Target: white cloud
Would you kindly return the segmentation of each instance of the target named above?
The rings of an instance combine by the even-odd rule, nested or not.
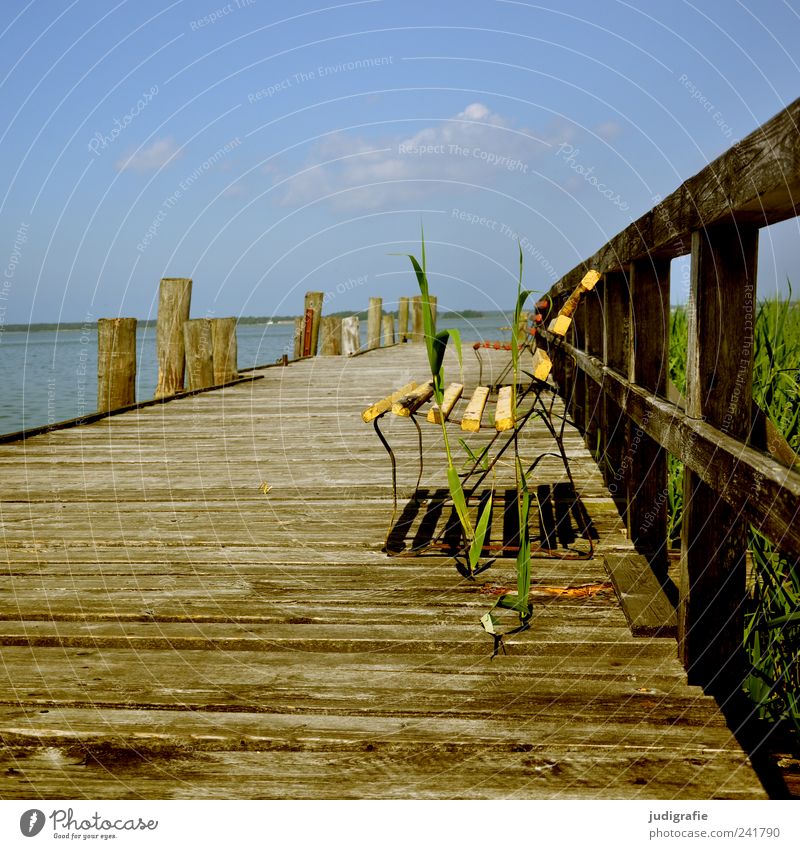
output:
[[[153,171],[158,169],[182,156],[182,150],[171,136],[166,138],[157,140],[151,145],[128,154],[116,162],[117,171],[131,170],[141,172]]]
[[[391,204],[414,201],[441,190],[443,181],[467,186],[476,185],[495,185],[510,173],[520,180],[533,173],[534,161],[549,149],[555,138],[546,139],[526,128],[515,129],[512,122],[480,103],[473,103],[453,117],[422,129],[410,136],[373,139],[339,133],[326,137],[316,145],[302,168],[288,180],[279,200],[285,205],[296,206],[330,195],[335,206],[345,209],[372,209]],[[272,176],[285,178],[290,175],[271,172]],[[558,135],[563,137],[564,129],[560,128]]]
[[[622,127],[617,122],[609,120],[597,126],[595,129],[596,134],[601,138],[609,142],[619,136],[622,131]]]

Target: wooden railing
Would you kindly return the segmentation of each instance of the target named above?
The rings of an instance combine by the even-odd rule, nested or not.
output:
[[[751,423],[758,228],[796,216],[800,202],[800,103],[799,99],[701,171],[555,284],[548,295],[558,311],[590,268],[603,274],[593,290],[585,293],[564,338],[548,330],[542,334],[550,346],[556,380],[602,469],[607,484],[618,500],[631,539],[649,558],[656,574],[665,577],[667,564],[667,451],[685,463],[678,621],[680,654],[692,682],[719,691],[742,682],[743,603],[745,599],[747,524],[752,524],[790,555],[800,557],[800,475],[754,445]],[[678,403],[668,401],[668,342],[670,303],[670,260],[691,253],[691,280],[688,308],[688,351],[685,398]]]

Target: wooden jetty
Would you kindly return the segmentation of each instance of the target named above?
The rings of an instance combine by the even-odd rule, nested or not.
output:
[[[447,550],[432,549],[424,556],[390,557],[381,550],[393,501],[387,455],[359,413],[390,392],[429,375],[422,345],[380,346],[381,306],[373,303],[369,351],[360,357],[320,356],[262,370],[224,388],[129,408],[78,426],[31,435],[0,446],[3,487],[0,503],[0,798],[763,798],[768,794],[747,753],[758,750],[733,705],[746,672],[742,649],[746,521],[794,556],[800,556],[800,474],[766,451],[753,427],[750,385],[758,228],[796,215],[800,191],[799,100],[674,192],[556,284],[547,296],[560,320],[536,338],[548,345],[562,399],[552,408],[578,424],[565,428],[564,441],[578,502],[590,521],[591,556],[578,532],[532,563],[534,615],[529,630],[505,638],[501,653],[477,623],[496,597],[514,585],[513,559],[501,557],[474,581],[461,579]],[[446,484],[441,464],[424,470],[425,507],[414,500],[416,431],[399,415],[388,427],[399,457],[404,551],[439,521],[431,507]],[[671,258],[692,256],[686,398],[670,399],[665,372]],[[665,507],[667,452],[687,467],[677,612],[670,602]],[[540,505],[564,489],[565,470],[550,456],[535,471]],[[531,420],[520,436],[520,452],[530,457],[554,449],[541,419]],[[314,353],[320,312],[310,301],[296,331],[296,352]],[[421,341],[421,303],[401,304],[398,337]],[[176,376],[183,344],[177,321],[161,347]],[[463,406],[478,385],[476,363],[464,364]],[[352,353],[358,326],[348,321],[341,349]],[[425,458],[437,454],[437,425],[429,425]],[[502,491],[510,470],[500,465],[493,485]]]
[[[257,379],[0,446],[3,481],[0,618],[0,798],[712,798],[762,798],[763,787],[712,698],[687,683],[672,638],[634,635],[612,588],[607,567],[634,555],[611,497],[577,430],[567,430],[565,441],[579,495],[597,532],[595,556],[583,561],[538,558],[533,567],[533,627],[506,640],[505,650],[492,659],[492,641],[478,623],[501,587],[513,585],[513,559],[502,560],[472,583],[459,577],[447,555],[391,559],[380,551],[392,505],[387,456],[359,413],[382,394],[426,373],[424,346],[396,345],[353,358],[318,357],[254,373]],[[413,458],[417,438],[407,420],[396,419],[390,432],[399,454]],[[522,431],[523,450],[540,449],[549,438],[539,424]],[[412,464],[400,464],[401,496],[407,497],[416,477]],[[564,470],[556,463],[542,466],[538,483],[562,480]],[[473,388],[478,369],[465,362],[464,384]],[[435,451],[436,426],[428,425],[426,451]]]

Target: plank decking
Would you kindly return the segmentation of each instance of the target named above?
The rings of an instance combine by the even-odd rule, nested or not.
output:
[[[406,345],[353,358],[317,358],[263,371],[264,379],[0,446],[2,486],[0,553],[0,798],[489,798],[762,798],[765,792],[712,700],[687,685],[672,639],[632,636],[612,588],[602,556],[630,551],[612,501],[577,432],[566,432],[576,487],[599,537],[591,560],[537,559],[533,568],[535,613],[531,630],[506,639],[506,653],[491,658],[492,641],[477,624],[503,587],[513,587],[513,559],[502,560],[472,583],[460,578],[447,555],[392,559],[380,552],[392,508],[388,457],[360,413],[395,389],[426,378],[424,348]],[[415,481],[416,429],[389,413],[384,422],[398,450],[402,505]],[[427,451],[424,487],[445,486],[434,467],[437,427],[423,422]],[[537,484],[564,481],[559,461],[549,457],[538,466]],[[546,432],[532,420],[521,439],[525,451],[546,447]],[[465,362],[463,406],[472,396],[478,372]]]

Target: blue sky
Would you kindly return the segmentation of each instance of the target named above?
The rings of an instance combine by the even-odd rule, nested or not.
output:
[[[800,3],[777,0],[495,2],[417,2],[413,0],[273,3],[262,0],[200,1],[3,0],[0,22],[0,82],[4,107],[0,135],[0,244],[4,322],[73,321],[114,315],[154,316],[159,277],[193,277],[193,315],[266,315],[298,312],[306,289],[329,291],[328,310],[362,309],[374,294],[390,303],[416,289],[407,260],[393,254],[417,250],[424,223],[433,287],[445,309],[510,307],[517,274],[517,238],[524,247],[526,286],[542,291],[673,189],[800,94],[796,46],[800,41]],[[795,220],[761,232],[759,294],[783,290],[788,275],[800,290],[798,225]],[[676,273],[672,301],[685,299],[685,281]]]

